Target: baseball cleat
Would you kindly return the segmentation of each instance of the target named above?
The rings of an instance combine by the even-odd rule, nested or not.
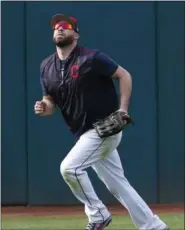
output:
[[[112,221],[112,217],[110,216],[102,223],[97,223],[89,222],[85,229],[86,230],[102,230],[109,225]]]

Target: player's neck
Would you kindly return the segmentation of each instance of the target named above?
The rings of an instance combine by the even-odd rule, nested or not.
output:
[[[67,59],[70,54],[76,46],[78,44],[75,42],[70,45],[66,47],[60,48],[61,47],[56,47],[57,53],[60,59],[60,60],[64,60]]]

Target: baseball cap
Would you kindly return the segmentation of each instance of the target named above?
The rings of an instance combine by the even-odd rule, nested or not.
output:
[[[63,14],[57,14],[53,16],[52,15],[51,23],[51,27],[53,30],[55,26],[58,22],[62,21],[69,22],[72,26],[74,30],[74,31],[78,33],[79,31],[77,24],[77,19],[73,18],[75,17],[65,15]]]

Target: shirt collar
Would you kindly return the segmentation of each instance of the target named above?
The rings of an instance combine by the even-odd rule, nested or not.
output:
[[[66,67],[68,67],[70,64],[72,60],[73,62],[75,55],[76,54],[77,54],[80,49],[81,48],[77,45],[76,45],[70,54],[67,59],[64,60],[65,66]],[[61,61],[59,57],[57,52],[55,53],[56,55],[55,54],[56,60],[56,65],[57,71],[60,71],[61,69]]]
[[[80,48],[78,45],[76,45],[70,54],[67,58],[68,59],[63,60],[66,62],[70,61],[73,57],[78,51]],[[57,51],[56,53],[56,58],[60,61],[61,61],[59,57]]]

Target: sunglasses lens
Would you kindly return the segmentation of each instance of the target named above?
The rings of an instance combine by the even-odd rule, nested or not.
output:
[[[72,25],[70,23],[66,22],[60,22],[55,25],[55,30],[59,29],[61,27],[64,29],[72,29]]]

